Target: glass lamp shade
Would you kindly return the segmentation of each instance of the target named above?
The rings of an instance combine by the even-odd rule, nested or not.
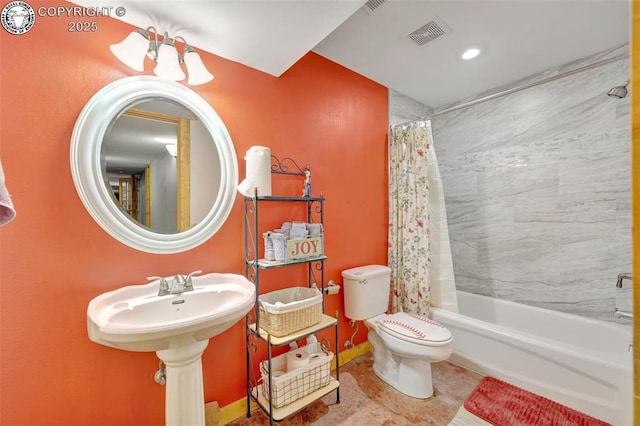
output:
[[[187,46],[185,49],[184,60],[188,73],[188,79],[187,83],[190,85],[198,85],[206,83],[213,80],[214,76],[207,70],[203,63],[199,54],[191,47]]]
[[[154,69],[154,73],[159,77],[169,80],[176,81],[184,80],[185,75],[180,66],[178,53],[174,45],[170,42],[168,38],[165,38],[158,49],[157,65]]]
[[[145,56],[149,48],[149,37],[147,32],[143,30],[138,30],[131,33],[121,42],[110,46],[110,49],[115,56],[122,62],[134,70],[141,72],[144,70],[144,62]]]

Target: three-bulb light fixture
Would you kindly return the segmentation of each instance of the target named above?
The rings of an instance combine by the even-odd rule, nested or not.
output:
[[[193,47],[189,46],[183,37],[177,35],[171,39],[165,31],[162,41],[158,41],[158,33],[154,27],[132,31],[122,42],[110,46],[110,50],[118,59],[131,68],[140,72],[144,71],[144,61],[146,55],[156,63],[153,70],[154,74],[162,78],[174,81],[181,81],[186,77],[181,67],[182,62],[186,65],[188,76],[187,85],[199,85],[211,81],[214,77],[205,67],[200,56]],[[177,49],[174,42],[179,39],[184,45],[182,56]],[[152,40],[150,31],[155,35]]]

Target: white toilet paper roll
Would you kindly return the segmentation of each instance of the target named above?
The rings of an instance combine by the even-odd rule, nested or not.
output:
[[[340,291],[340,286],[338,285],[332,285],[325,288],[325,291],[327,295],[335,295],[339,293]]]
[[[254,188],[257,188],[259,196],[271,196],[271,156],[269,147],[257,146],[253,146],[246,152],[245,159],[245,179],[238,185],[238,189],[244,196],[254,196]]]
[[[309,362],[309,355],[306,349],[297,349],[288,353],[286,358],[287,364],[287,372],[290,372],[296,369],[306,366]]]
[[[311,355],[310,354],[309,360],[310,358],[310,362],[312,362],[318,359],[324,355],[321,353],[315,353]]]
[[[286,372],[281,370],[276,370],[272,372],[272,377],[276,378],[281,376],[285,374],[286,374]]]

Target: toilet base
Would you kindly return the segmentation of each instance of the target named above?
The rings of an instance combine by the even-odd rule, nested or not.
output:
[[[419,399],[426,399],[433,396],[433,388],[431,366],[431,362],[423,359],[419,359],[403,357],[391,353],[386,347],[384,343],[375,331],[370,329],[368,334],[368,338],[372,346],[374,361],[373,369],[376,376],[400,392],[408,396]]]

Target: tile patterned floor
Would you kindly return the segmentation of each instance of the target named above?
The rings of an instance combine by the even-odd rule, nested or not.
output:
[[[387,426],[421,425],[430,426],[446,426],[454,416],[466,398],[481,380],[482,376],[447,362],[436,363],[432,365],[434,396],[426,400],[416,399],[403,395],[376,377],[372,369],[372,353],[367,353],[346,364],[340,368],[340,404],[336,404],[336,393],[333,392],[294,415],[278,423],[279,425],[294,426],[310,425]],[[240,418],[229,424],[236,426],[269,425],[269,418],[260,410],[255,410],[250,418]]]

